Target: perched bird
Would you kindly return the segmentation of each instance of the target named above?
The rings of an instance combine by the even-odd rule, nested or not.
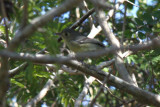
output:
[[[60,37],[64,40],[65,44],[67,45],[69,49],[76,53],[79,52],[95,51],[99,50],[100,49],[104,49],[105,47],[101,42],[95,39],[92,39],[87,37],[83,35],[78,32],[71,29],[64,29],[60,34],[59,32]]]

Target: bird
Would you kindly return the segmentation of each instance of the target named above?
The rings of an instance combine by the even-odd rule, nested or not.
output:
[[[105,47],[104,44],[99,41],[96,39],[92,39],[87,37],[76,31],[72,29],[67,28],[65,29],[60,33],[59,32],[60,37],[64,40],[64,42],[68,47],[69,49],[76,53],[82,52],[95,51],[102,49],[106,48]]]

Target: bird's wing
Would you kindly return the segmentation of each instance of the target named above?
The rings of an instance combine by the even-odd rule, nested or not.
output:
[[[86,43],[92,43],[98,45],[102,47],[105,47],[104,44],[99,41],[98,40],[85,37],[84,37],[80,39],[78,39],[75,41],[81,44]]]

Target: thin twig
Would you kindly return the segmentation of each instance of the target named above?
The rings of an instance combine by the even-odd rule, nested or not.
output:
[[[124,0],[127,2],[137,7],[139,7],[139,6],[131,2],[132,1]]]
[[[52,79],[48,79],[48,80],[42,89],[37,95],[38,96],[36,96],[29,101],[26,106],[26,107],[30,107],[35,106],[40,100],[41,102],[41,99],[45,97],[48,91],[50,90],[51,86],[53,86],[55,80],[56,80],[59,74],[62,74],[63,72],[64,71],[60,71],[57,73],[58,75],[56,75],[53,77],[50,78]]]
[[[90,86],[95,79],[95,78],[91,76],[92,77],[87,78],[85,81],[85,83],[83,89],[76,100],[75,103],[74,107],[79,107],[81,104],[85,96],[87,95],[89,86]]]
[[[89,11],[88,6],[85,0],[83,0],[83,3],[82,4],[86,12],[88,12]],[[89,16],[90,27],[94,26],[92,15]]]
[[[76,22],[71,26],[68,28],[73,29],[74,29],[78,26],[85,20],[92,14],[96,11],[95,10],[94,8],[89,11],[84,15]]]
[[[127,3],[125,3],[124,7],[125,5],[124,13],[123,22],[122,31],[121,44],[122,46],[124,41],[124,36],[126,24],[126,20],[127,8]]]
[[[28,20],[28,0],[23,0],[24,5],[23,12],[23,17],[22,17],[20,30],[24,28],[27,24]]]
[[[4,21],[5,30],[6,40],[7,48],[8,46],[9,40],[8,31],[8,27],[7,23],[8,25],[8,20],[5,8],[4,1],[2,0],[0,2],[1,5],[2,17]]]
[[[115,5],[114,9],[111,9],[108,13],[107,18],[106,16],[105,21],[108,21],[114,14],[117,9],[118,11],[118,9],[120,5],[121,4],[125,1],[123,0],[119,0],[117,4]],[[88,36],[88,37],[92,37],[92,38],[96,36],[101,30],[102,32],[102,29],[100,25],[96,27],[94,27],[92,28]],[[94,0],[93,1],[91,0],[89,1],[93,2],[93,5],[95,3]],[[96,7],[96,4],[95,5]]]
[[[110,94],[112,96],[124,103],[125,101],[114,95],[111,91],[109,87],[105,84],[104,86]],[[102,86],[103,83],[97,79],[95,80],[98,81]]]
[[[73,69],[66,67],[64,64],[61,68],[63,71],[68,73],[72,75],[83,75],[83,73],[77,70],[71,70]]]
[[[18,72],[19,74],[21,70],[28,66],[28,64],[29,63],[25,62],[23,63],[17,67],[11,70],[9,70],[9,77],[11,78],[18,74]]]
[[[96,100],[100,95],[103,91],[103,88],[106,82],[107,82],[107,78],[105,78],[102,84],[101,85],[101,86],[95,97],[93,99],[90,104],[90,107],[93,107],[96,101]]]
[[[27,102],[29,103],[25,106],[27,107],[30,107],[35,106],[37,102],[38,102],[46,95],[50,88],[53,84],[53,80],[49,79],[43,88],[38,94],[38,95],[34,97],[34,98],[29,101],[31,102]]]
[[[107,67],[111,65],[112,64],[114,64],[112,63],[116,60],[114,59],[108,61],[102,62],[98,65],[97,66],[98,69],[104,69],[102,68]]]
[[[9,70],[9,76],[10,78],[13,77],[19,73],[20,73],[21,70],[26,68],[28,66],[28,62],[25,62],[23,63],[17,67],[11,70]],[[46,48],[45,48],[40,51],[35,54],[44,54],[46,50]]]

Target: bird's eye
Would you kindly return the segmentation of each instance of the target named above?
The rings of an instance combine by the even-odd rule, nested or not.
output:
[[[70,35],[66,32],[64,33],[66,37],[67,36]]]

